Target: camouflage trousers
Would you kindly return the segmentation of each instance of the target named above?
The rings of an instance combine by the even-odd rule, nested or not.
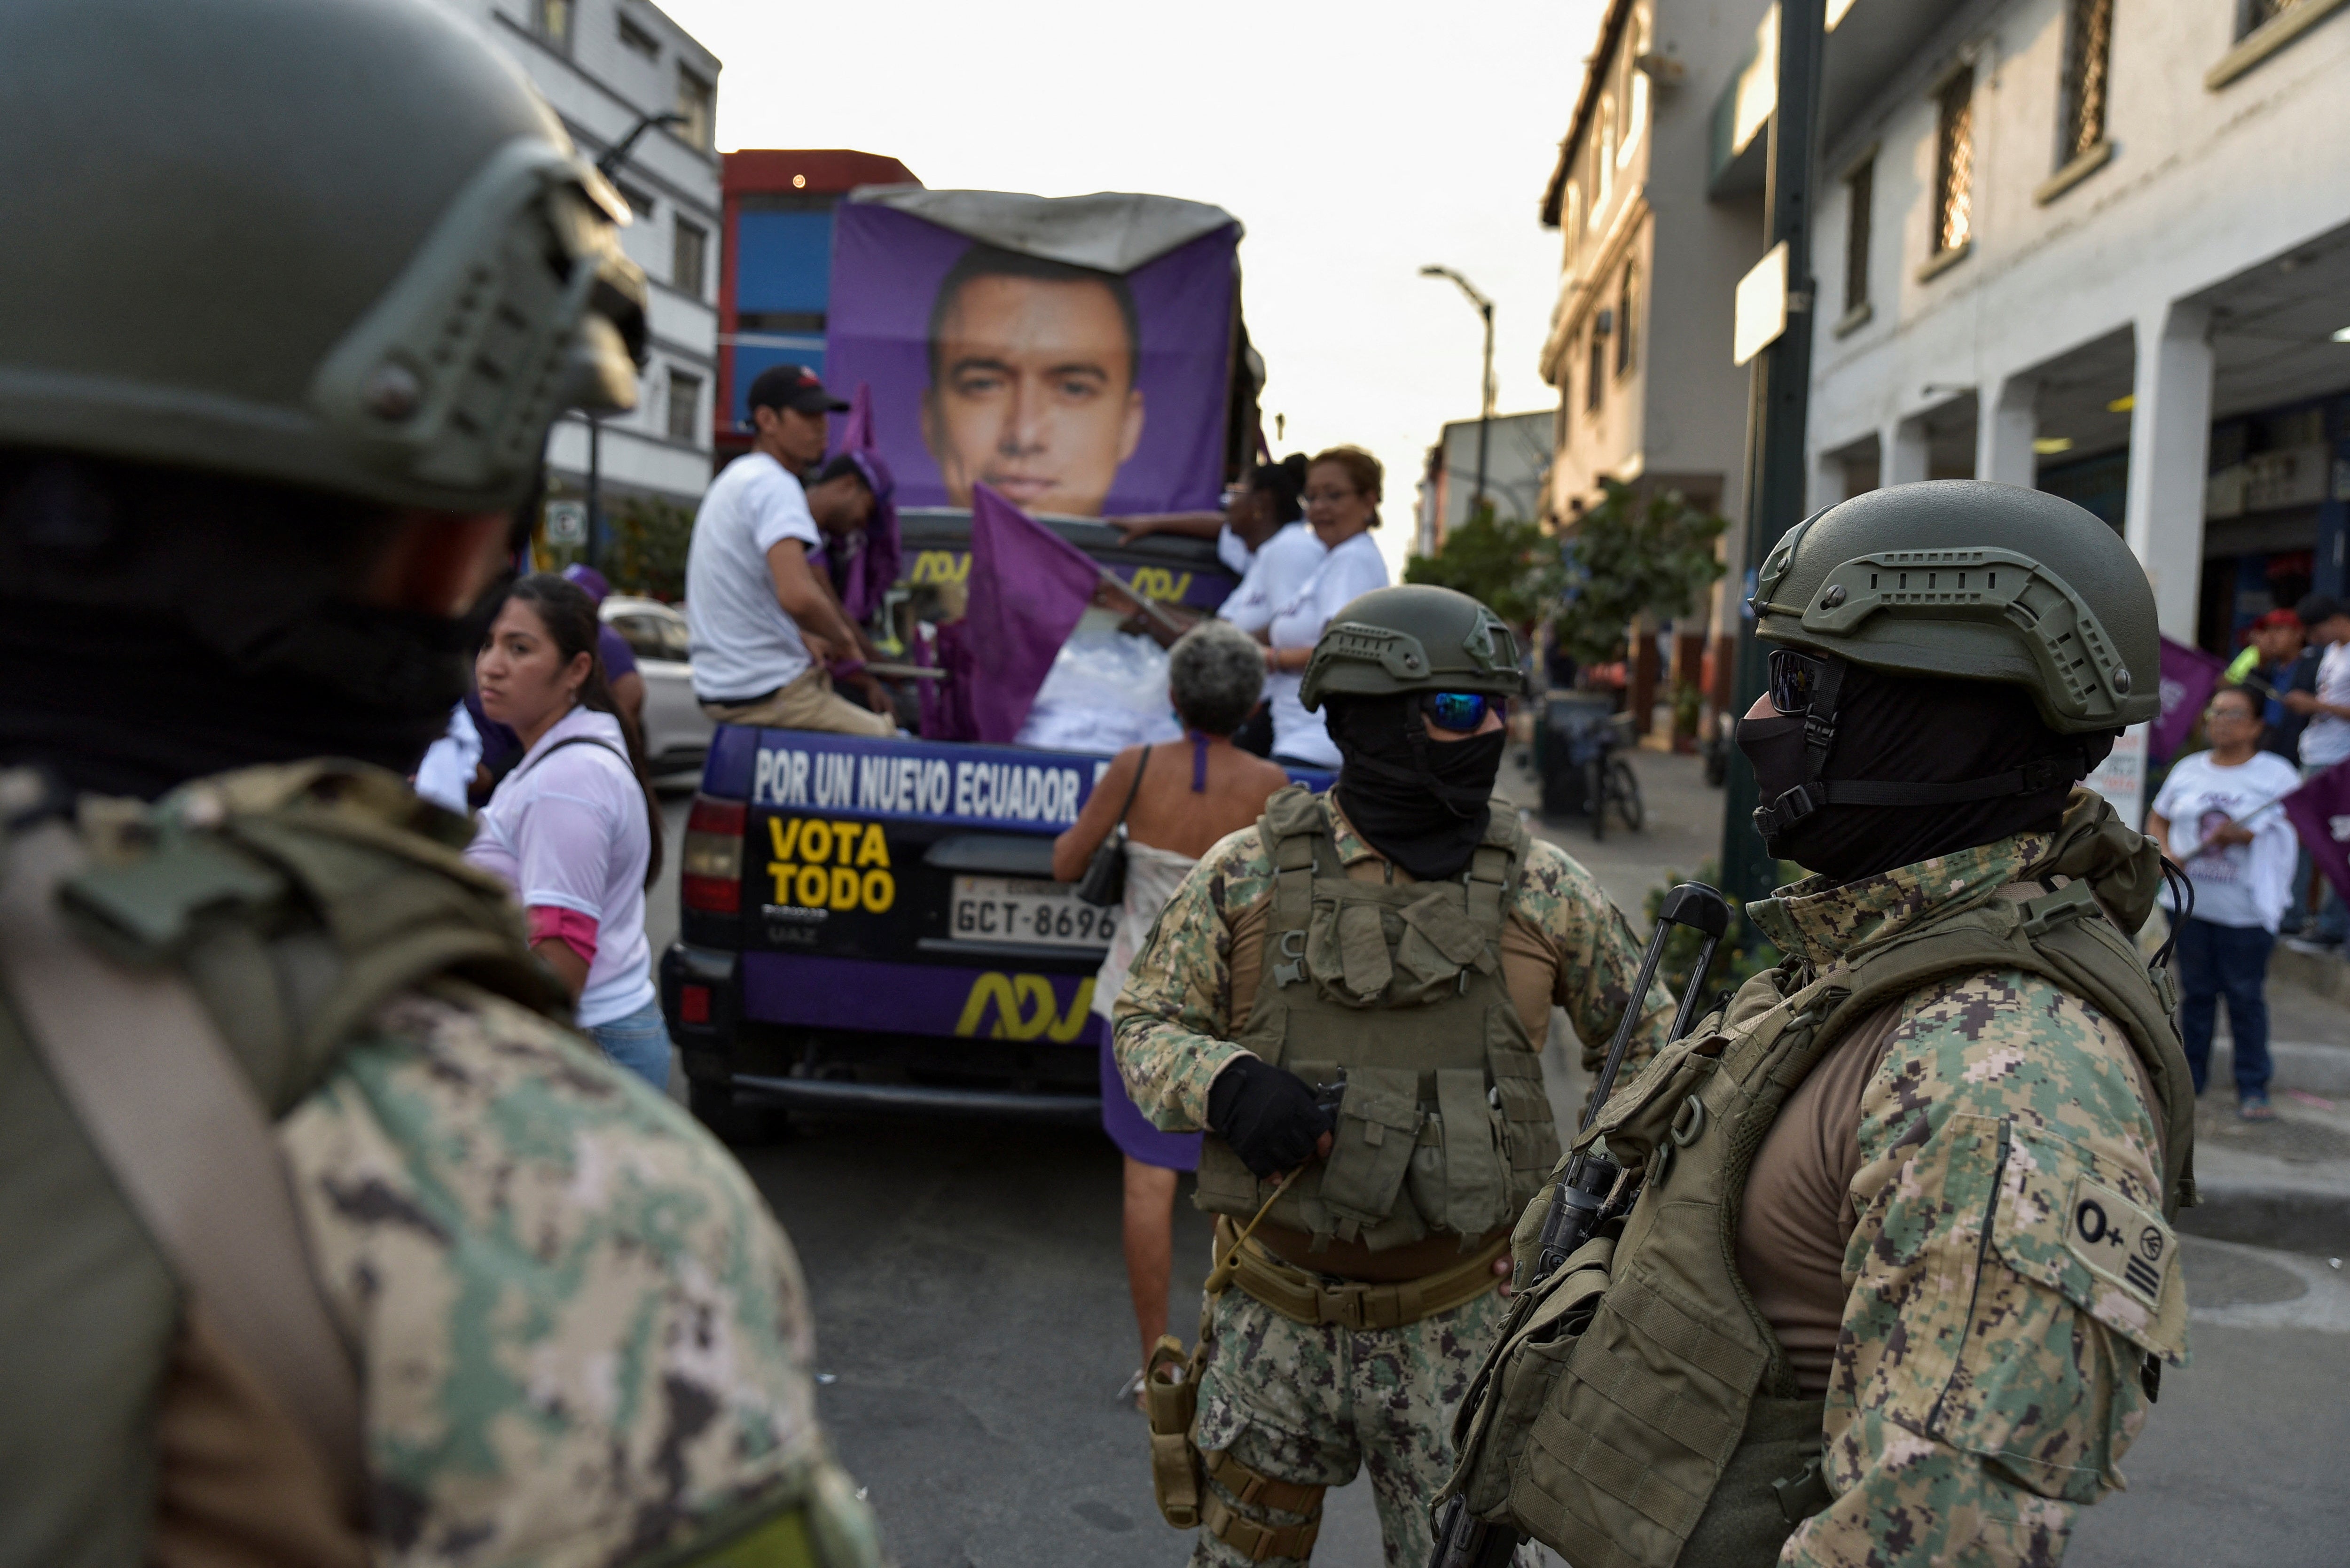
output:
[[[1210,1313],[1211,1348],[1200,1386],[1195,1432],[1201,1449],[1229,1451],[1239,1462],[1267,1477],[1306,1485],[1342,1486],[1367,1467],[1379,1518],[1387,1568],[1424,1568],[1431,1548],[1430,1500],[1450,1476],[1455,1457],[1449,1432],[1455,1410],[1508,1306],[1495,1291],[1459,1307],[1392,1330],[1302,1325],[1236,1287],[1222,1292]],[[1250,1568],[1247,1558],[1202,1529],[1191,1559],[1192,1568]],[[1243,1503],[1209,1480],[1224,1502],[1243,1516],[1270,1526],[1301,1523],[1302,1516]],[[1296,1568],[1305,1560],[1278,1557],[1256,1568]]]

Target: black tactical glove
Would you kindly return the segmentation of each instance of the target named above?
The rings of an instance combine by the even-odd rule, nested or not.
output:
[[[1302,1166],[1315,1152],[1319,1137],[1332,1129],[1332,1117],[1315,1103],[1314,1091],[1295,1075],[1253,1055],[1240,1055],[1219,1072],[1210,1090],[1209,1127],[1226,1140],[1246,1167],[1260,1179],[1273,1178]]]

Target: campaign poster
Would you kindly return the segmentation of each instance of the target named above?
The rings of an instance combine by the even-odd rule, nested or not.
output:
[[[879,201],[849,200],[837,208],[826,380],[838,391],[869,386],[876,442],[897,476],[899,504],[969,506],[972,484],[984,482],[1030,514],[1085,517],[1215,508],[1220,501],[1234,336],[1238,223],[1226,219],[1122,270],[1074,265],[1066,255],[1118,258],[1118,237],[1059,231],[1059,242],[1023,246],[1021,225],[978,223],[993,239],[950,227]],[[962,211],[983,209],[987,197],[930,192],[925,196],[968,198]],[[1120,223],[1118,210],[1104,202],[1097,227]],[[1062,204],[1007,196],[999,202],[1049,209]]]

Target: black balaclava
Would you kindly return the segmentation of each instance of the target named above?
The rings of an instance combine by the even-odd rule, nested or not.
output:
[[[1453,877],[1463,869],[1488,826],[1491,795],[1507,739],[1504,731],[1443,742],[1428,735],[1414,695],[1326,698],[1329,733],[1343,760],[1334,792],[1349,822],[1372,846],[1420,880]]]
[[[339,595],[393,525],[388,512],[322,496],[165,470],[0,452],[0,765],[46,764],[76,789],[152,798],[192,778],[246,765],[338,755],[411,774],[466,689],[467,660],[480,637],[478,622],[360,607]]]
[[[1988,798],[1938,804],[1825,804],[1763,836],[1766,852],[1844,883],[2058,823],[2074,781],[2111,751],[2112,735],[2060,735],[2043,724],[2027,691],[2012,684],[1948,679],[1900,677],[1845,662],[1835,701],[1834,738],[1816,778],[1832,785],[1842,780],[1889,784],[1959,784],[2014,774],[2009,789]],[[1772,714],[1740,720],[1736,743],[1754,766],[1760,798],[1766,810],[1786,792],[1809,782],[1804,717]]]

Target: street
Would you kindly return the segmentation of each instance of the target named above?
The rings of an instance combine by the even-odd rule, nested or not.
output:
[[[1084,1133],[953,1123],[799,1117],[786,1141],[740,1153],[798,1249],[816,1311],[820,1407],[848,1467],[880,1507],[891,1549],[908,1568],[995,1568],[995,1564],[1178,1564],[1191,1541],[1160,1521],[1150,1494],[1142,1417],[1113,1398],[1137,1361],[1118,1241],[1119,1162],[1107,1140]],[[2350,1515],[2335,1458],[2350,1439],[2350,1280],[2323,1256],[2189,1236],[2183,1242],[2193,1311],[2192,1365],[2168,1373],[2145,1433],[2123,1463],[2130,1488],[2080,1514],[2067,1563],[2076,1568],[2178,1564],[2209,1568],[2339,1568]],[[1669,869],[1689,876],[1714,844],[1721,796],[1698,781],[1695,758],[1636,753],[1651,827],[1594,843],[1580,820],[1534,826],[1592,867],[1617,902],[1629,908]],[[2216,1175],[2272,1165],[2350,1190],[2350,1116],[2281,1092],[2285,1121],[2256,1129],[2205,1110],[2198,1168]],[[2275,987],[2282,1091],[2303,1075],[2324,1097],[2350,1085],[2350,1032],[2336,1007]],[[1335,1568],[1373,1568],[1380,1548],[1367,1483],[1331,1492],[1315,1562]],[[1209,1252],[1209,1224],[1184,1198],[1176,1206],[1177,1271],[1170,1325],[1189,1342]],[[1546,1065],[1555,1105],[1571,1106],[1582,1086],[1557,1017]],[[674,870],[648,909],[656,941],[665,943],[675,919]],[[669,801],[671,843],[681,833],[686,800]],[[1513,798],[1531,798],[1529,782],[1504,774]]]

